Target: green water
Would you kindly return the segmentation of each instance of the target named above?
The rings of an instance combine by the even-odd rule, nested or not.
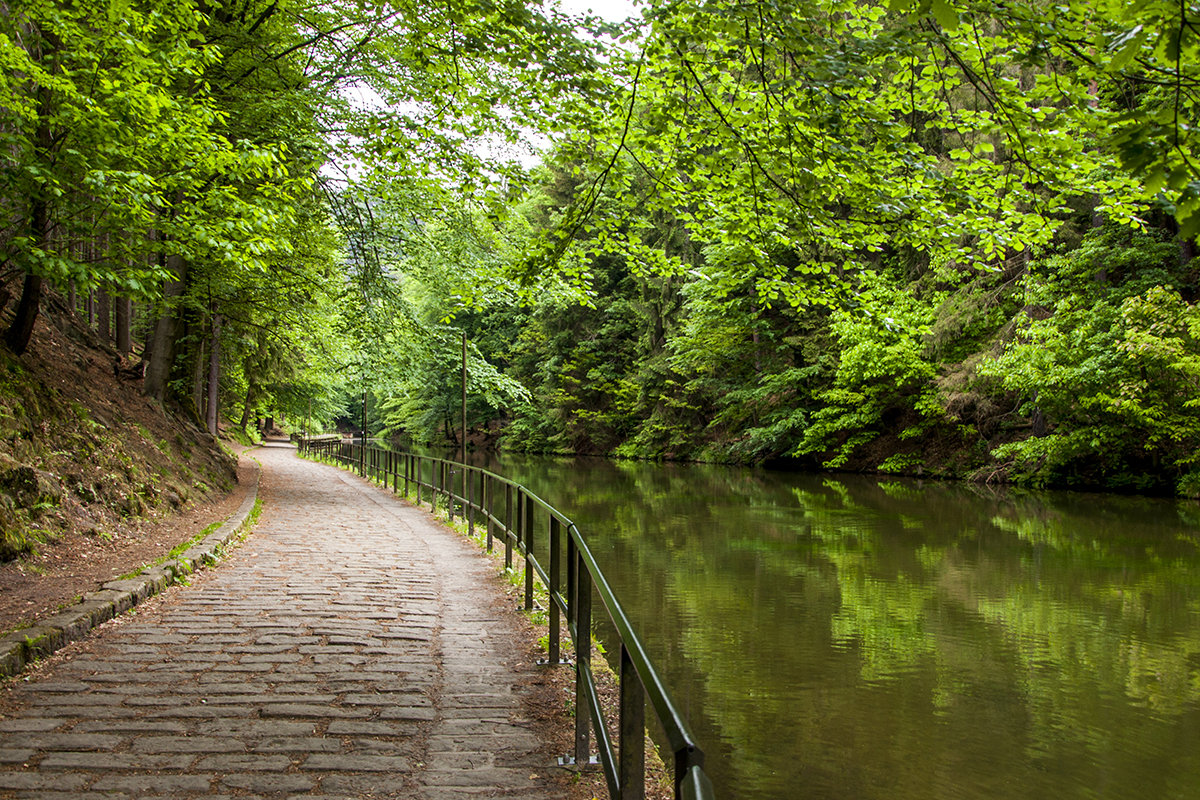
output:
[[[723,798],[834,798],[848,800],[927,798],[1200,798],[1200,507],[1164,500],[1001,490],[974,486],[771,472],[731,468],[504,456],[490,467],[525,484],[575,520],[587,538],[708,755],[709,772]]]

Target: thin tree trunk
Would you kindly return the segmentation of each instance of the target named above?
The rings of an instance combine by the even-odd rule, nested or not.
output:
[[[69,282],[68,291],[68,306],[72,317],[77,316],[78,310],[78,294],[76,284],[74,280]]]
[[[220,362],[220,336],[221,318],[219,314],[213,314],[211,318],[211,342],[209,348],[208,392],[206,421],[209,432],[215,437],[218,433],[218,413]]]
[[[256,389],[253,381],[248,379],[247,391],[244,403],[243,412],[239,423],[239,428],[245,433],[250,420],[256,393]]]
[[[160,401],[166,398],[168,383],[175,358],[179,324],[179,317],[171,302],[183,294],[187,265],[183,258],[178,255],[167,256],[168,269],[176,277],[165,285],[163,295],[167,302],[161,315],[156,322],[150,345],[151,355],[146,368],[143,390],[144,394]]]
[[[97,290],[96,296],[97,312],[97,329],[100,337],[103,342],[107,343],[111,342],[111,316],[112,298],[108,293],[102,290]]]
[[[115,336],[117,349],[123,355],[127,355],[131,352],[132,346],[131,328],[132,324],[132,300],[127,297],[116,297],[115,302]]]
[[[192,399],[197,421],[205,420],[205,410],[204,406],[206,369],[207,365],[205,357],[205,343],[200,331],[196,329],[195,334],[197,341],[192,377]]]

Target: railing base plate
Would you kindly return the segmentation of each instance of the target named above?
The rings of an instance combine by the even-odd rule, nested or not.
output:
[[[569,659],[563,659],[561,658],[555,662],[548,659],[539,659],[534,663],[538,666],[573,666],[574,662]]]
[[[583,770],[592,767],[600,766],[600,762],[598,756],[590,756],[586,762],[581,765],[571,756],[564,756],[557,759],[557,766],[565,768],[579,770]]]

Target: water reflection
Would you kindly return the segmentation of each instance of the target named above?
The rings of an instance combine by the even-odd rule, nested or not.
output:
[[[709,766],[723,798],[1179,798],[1200,796],[1200,559],[1194,505],[1148,499],[998,490],[986,487],[804,475],[715,467],[506,456],[491,467],[522,482],[571,516],[584,532],[709,754]]]

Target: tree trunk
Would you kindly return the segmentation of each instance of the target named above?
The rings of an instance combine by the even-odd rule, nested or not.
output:
[[[179,317],[171,302],[182,295],[186,276],[187,264],[180,255],[172,255],[167,257],[168,270],[176,277],[165,285],[163,295],[166,302],[162,313],[156,322],[149,347],[151,355],[146,368],[143,390],[145,395],[160,401],[166,398],[169,378],[175,359],[179,325]]]
[[[25,267],[26,271],[22,292],[14,317],[5,334],[5,343],[14,354],[21,355],[27,350],[39,311],[43,280],[41,276],[34,274],[31,265]],[[30,193],[28,227],[31,248],[47,253],[51,250],[51,211],[48,186],[39,186]],[[37,90],[38,107],[36,127],[34,131],[35,157],[39,168],[48,170],[48,164],[54,157],[55,139],[50,123],[54,109],[51,90],[43,87]],[[55,34],[37,27],[30,32],[32,46],[41,50],[30,53],[43,63],[53,65],[60,42]],[[50,67],[53,73],[60,72],[56,67]]]
[[[68,306],[72,317],[77,316],[78,298],[77,287],[75,281],[73,280],[69,282],[68,291]]]
[[[15,316],[5,335],[5,341],[10,350],[19,357],[27,350],[39,309],[43,278],[28,272],[25,277],[22,293],[17,307]]]
[[[221,318],[219,314],[213,314],[211,318],[211,342],[209,348],[208,392],[206,421],[209,432],[215,437],[218,433],[218,418],[220,340],[220,334]]]
[[[111,342],[111,317],[110,312],[112,305],[112,299],[108,293],[102,290],[97,290],[96,294],[97,316],[97,329],[100,337],[103,342],[107,343]]]
[[[198,422],[205,420],[205,410],[204,406],[206,369],[207,365],[205,357],[205,344],[201,331],[196,327],[194,335],[197,341],[192,377],[192,401]]]
[[[5,341],[10,350],[17,355],[22,355],[27,349],[39,311],[43,280],[41,276],[28,272],[25,277],[21,296],[16,309],[14,318],[5,334]],[[44,199],[35,198],[31,201],[30,214],[30,232],[35,243],[40,247],[45,247],[50,231],[49,208]]]
[[[132,324],[132,299],[125,297],[116,297],[115,302],[115,338],[118,351],[123,355],[127,355],[131,352],[132,346],[131,328]]]
[[[248,379],[247,390],[242,415],[239,424],[240,429],[245,433],[250,420],[256,393],[255,386],[252,380]]]

